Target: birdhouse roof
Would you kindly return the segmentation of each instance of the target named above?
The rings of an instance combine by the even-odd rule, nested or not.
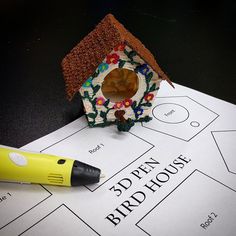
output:
[[[62,65],[64,77],[66,85],[66,90],[68,98],[71,100],[76,93],[78,92],[82,85],[95,71],[98,66],[111,51],[118,45],[123,43],[127,45],[137,52],[142,59],[152,67],[152,68],[162,79],[166,80],[171,84],[170,80],[164,72],[160,68],[151,52],[133,35],[120,23],[118,22],[112,14],[107,14],[104,18],[96,27],[93,31],[92,31],[77,44],[65,57],[62,61]]]

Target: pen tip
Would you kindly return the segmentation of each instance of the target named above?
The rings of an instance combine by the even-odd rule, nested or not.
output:
[[[100,175],[100,179],[103,178],[105,178],[105,174],[101,173]]]

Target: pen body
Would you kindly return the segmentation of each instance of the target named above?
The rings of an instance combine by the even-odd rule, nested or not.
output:
[[[66,158],[62,158],[57,156],[39,153],[33,153],[10,148],[0,146],[0,180],[5,181],[19,182],[34,183],[47,184],[56,185],[71,186],[71,175],[74,163],[74,160]]]

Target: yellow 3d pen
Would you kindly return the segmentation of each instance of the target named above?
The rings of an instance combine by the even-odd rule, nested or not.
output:
[[[46,154],[29,152],[18,149],[12,148],[5,146],[0,146],[0,181],[16,182],[25,183],[34,183],[55,185],[68,186],[74,186],[91,184],[99,182],[101,175],[101,170],[97,168],[81,162],[67,158],[51,155]]]

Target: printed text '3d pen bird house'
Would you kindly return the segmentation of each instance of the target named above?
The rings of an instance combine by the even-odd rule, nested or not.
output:
[[[166,80],[172,85],[165,73],[161,70],[150,51],[120,23],[115,19],[113,15],[109,14],[96,26],[96,28],[91,32],[66,55],[62,62],[63,73],[65,80],[68,98],[71,99],[78,91],[81,95],[89,126],[105,126],[114,123],[118,125],[118,129],[124,131],[128,131],[136,121],[150,121],[149,115],[151,111],[151,107],[155,98],[160,85],[161,80]]]

